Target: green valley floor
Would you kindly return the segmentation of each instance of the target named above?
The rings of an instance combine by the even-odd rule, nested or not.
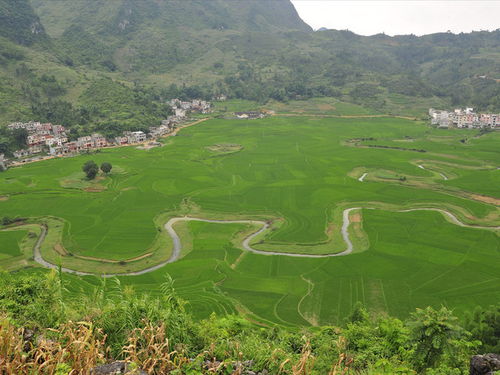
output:
[[[500,298],[500,194],[500,173],[499,132],[480,135],[475,131],[430,129],[426,124],[408,119],[385,117],[327,117],[275,116],[259,120],[210,120],[182,130],[175,136],[164,140],[164,146],[148,150],[129,148],[108,149],[93,155],[49,160],[9,170],[0,174],[0,216],[24,218],[0,231],[0,269],[33,272],[41,266],[33,260],[33,249],[38,241],[42,258],[53,265],[97,275],[126,274],[154,268],[137,276],[119,276],[121,283],[144,293],[158,293],[167,273],[175,280],[176,289],[197,317],[205,317],[212,313],[238,312],[261,324],[290,326],[339,324],[359,300],[375,314],[390,314],[404,318],[417,307],[446,305],[459,313],[478,305],[486,305]],[[112,174],[87,182],[80,167],[88,160],[113,163]],[[99,282],[98,277],[67,275],[72,288],[85,290]],[[177,249],[165,223],[179,216],[237,223],[180,220],[171,225],[183,246]],[[349,224],[342,233],[346,210]],[[266,231],[250,236],[265,224]]]

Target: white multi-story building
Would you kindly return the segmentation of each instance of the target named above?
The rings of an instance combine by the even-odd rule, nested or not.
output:
[[[464,109],[456,109],[452,112],[442,111],[433,109],[429,109],[429,114],[431,118],[431,124],[436,125],[442,128],[450,127],[454,125],[458,128],[488,128],[496,129],[500,128],[500,114],[488,113],[479,114],[474,112],[473,108],[469,107]]]

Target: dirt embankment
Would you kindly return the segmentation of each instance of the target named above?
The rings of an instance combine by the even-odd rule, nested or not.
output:
[[[493,197],[475,194],[470,194],[470,198],[486,203],[491,204],[498,206],[500,206],[500,199],[495,198]]]

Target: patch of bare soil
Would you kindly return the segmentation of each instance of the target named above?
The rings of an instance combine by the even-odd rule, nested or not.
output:
[[[137,148],[137,149],[142,150],[149,150],[157,147],[161,147],[162,145],[161,143],[157,142],[150,142],[138,147]]]
[[[9,197],[7,196],[0,196],[0,201],[5,201],[9,200]]]
[[[99,185],[95,185],[95,186],[88,187],[83,189],[84,191],[89,192],[101,192],[107,189],[105,188],[107,187]]]
[[[320,104],[317,106],[319,110],[326,111],[335,110],[335,107],[333,105],[329,104],[325,104],[327,103],[324,104]]]
[[[213,152],[220,153],[226,153],[235,152],[239,151],[243,149],[243,146],[239,144],[217,144],[206,147],[208,150]]]
[[[238,313],[243,316],[243,318],[252,323],[259,326],[264,327],[269,327],[268,325],[262,322],[260,322],[254,319],[250,318],[248,314],[251,313],[251,312],[240,305],[236,305],[235,307]]]
[[[112,260],[101,258],[78,255],[75,255],[76,258],[87,260],[97,261],[107,263],[115,263],[113,264],[125,262],[123,263],[126,263],[140,260],[148,257],[154,254],[152,253],[147,253],[137,257],[124,260]]]
[[[53,246],[54,250],[60,255],[63,256],[67,256],[68,254],[68,253],[64,247],[59,243],[57,243],[57,244]]]
[[[230,265],[231,269],[233,269],[234,270],[242,260],[246,254],[249,254],[246,252],[241,252],[240,256],[238,257],[234,263]]]
[[[355,213],[350,216],[350,222],[353,223],[360,223],[362,221],[362,217],[361,213]]]
[[[336,227],[334,223],[329,223],[325,231],[327,238],[331,238],[331,237],[336,229]]]
[[[361,222],[353,222],[352,225],[352,231],[356,239],[362,239],[364,234],[364,233]]]
[[[136,187],[129,187],[121,189],[121,191],[126,191],[135,190],[138,188]]]
[[[469,195],[472,199],[477,200],[485,203],[492,204],[498,206],[500,206],[500,199],[499,199],[492,197],[475,194],[471,194]]]

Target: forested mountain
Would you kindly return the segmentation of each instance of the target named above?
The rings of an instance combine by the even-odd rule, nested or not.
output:
[[[22,0],[2,0],[0,3],[0,35],[20,44],[26,45],[30,45],[35,42],[46,39],[45,31],[38,18],[28,1]]]
[[[164,115],[163,100],[174,96],[211,98],[214,94],[223,93],[232,98],[241,98],[265,102],[270,99],[281,101],[319,96],[331,96],[377,109],[381,112],[395,112],[394,102],[417,100],[428,105],[472,105],[481,109],[500,110],[500,31],[463,34],[440,33],[421,37],[375,35],[366,38],[347,31],[325,30],[314,32],[300,18],[289,0],[141,0],[0,0],[0,95],[4,100],[0,106],[1,122],[35,117],[39,119],[64,122],[69,125],[105,123],[109,126],[136,126],[143,120],[156,121]],[[128,106],[112,112],[92,95],[96,87],[107,88],[108,103],[126,102]]]

